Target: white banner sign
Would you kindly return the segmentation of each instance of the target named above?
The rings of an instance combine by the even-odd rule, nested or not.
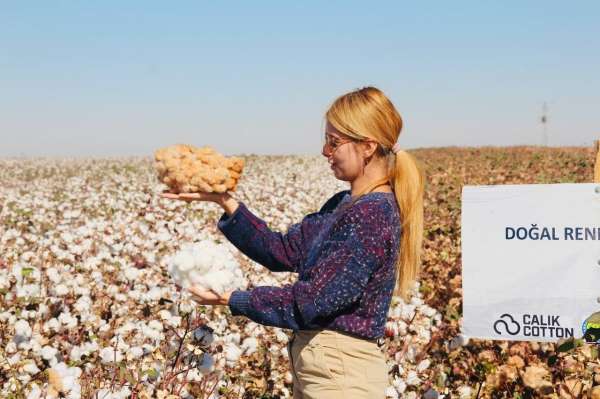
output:
[[[529,341],[552,341],[573,336],[595,343],[600,334],[600,287],[600,184],[537,184],[528,185],[464,186],[462,193],[462,219],[461,223],[463,295],[463,335],[471,338]]]

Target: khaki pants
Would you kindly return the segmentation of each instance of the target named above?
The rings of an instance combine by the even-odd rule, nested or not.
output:
[[[293,378],[293,399],[358,399],[362,398],[377,399],[385,399],[385,389],[389,385],[387,375],[387,367],[383,351],[378,347],[377,343],[329,330],[297,331],[288,343],[288,350]]]

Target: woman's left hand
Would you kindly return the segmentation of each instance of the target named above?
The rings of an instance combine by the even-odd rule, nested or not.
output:
[[[200,304],[205,305],[228,305],[229,299],[231,292],[227,292],[221,295],[211,290],[207,290],[196,286],[193,286],[187,289],[192,295],[193,299]]]

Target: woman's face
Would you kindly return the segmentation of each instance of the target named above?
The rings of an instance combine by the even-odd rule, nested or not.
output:
[[[331,167],[336,178],[345,181],[353,181],[360,173],[363,167],[364,158],[359,153],[360,148],[359,143],[340,132],[327,121],[325,131],[325,143],[322,149],[322,155],[326,157]]]

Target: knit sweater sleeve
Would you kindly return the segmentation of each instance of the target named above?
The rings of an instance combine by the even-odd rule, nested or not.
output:
[[[244,203],[240,202],[238,208],[230,215],[223,213],[217,224],[218,228],[234,246],[251,259],[276,272],[280,271],[299,272],[309,248],[312,240],[320,228],[326,213],[333,210],[342,197],[344,192],[339,192],[328,200],[319,211],[305,216],[301,222],[291,225],[286,233],[272,231],[265,222],[249,210]]]
[[[372,208],[362,205],[355,205],[352,210],[344,215],[336,222],[315,263],[305,274],[306,275],[294,284],[279,287],[263,286],[247,291],[234,291],[230,298],[229,305],[233,315],[244,315],[257,322],[265,325],[288,328],[295,330],[317,328],[328,323],[337,316],[351,311],[355,308],[364,292],[372,275],[384,262],[386,250],[385,238],[379,233],[381,224],[390,222],[386,218],[386,214],[380,207]]]

